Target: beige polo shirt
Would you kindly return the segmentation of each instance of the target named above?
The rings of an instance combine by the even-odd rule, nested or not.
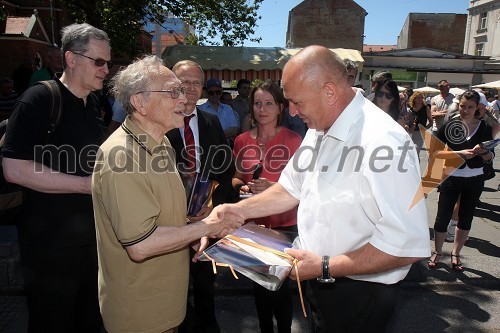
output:
[[[152,258],[140,263],[134,262],[130,259],[124,247],[140,242],[153,233],[158,226],[183,226],[186,221],[186,200],[183,185],[175,167],[173,150],[167,138],[159,145],[127,117],[122,127],[116,130],[101,147],[94,170],[92,189],[99,260],[99,301],[106,330],[111,333],[118,332],[162,332],[179,325],[185,316],[188,285],[189,255],[188,248]]]

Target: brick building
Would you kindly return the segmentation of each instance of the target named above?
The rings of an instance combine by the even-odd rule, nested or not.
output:
[[[13,0],[1,2],[7,13],[7,20],[0,20],[0,61],[0,77],[6,77],[11,78],[15,69],[25,62],[30,64],[33,71],[43,67],[45,51],[48,47],[54,44],[60,45],[60,32],[63,27],[73,23],[63,2],[58,0]],[[152,35],[143,30],[137,39],[139,50],[151,50]],[[110,77],[118,70],[120,66],[129,64],[132,60],[127,56],[118,56],[113,52],[112,57],[113,62],[119,66],[113,67]]]
[[[291,10],[289,13],[287,33],[286,32],[287,47],[292,48],[299,48],[314,44],[321,45],[331,48],[346,48],[362,51],[363,45],[364,30],[366,11],[353,0],[307,0],[302,2]]]
[[[419,13],[410,13],[407,18],[398,37],[397,48],[400,49],[425,48],[429,48],[458,53],[463,51],[464,42],[467,19],[467,14]]]
[[[51,1],[47,0],[41,1],[34,0],[32,1],[22,1],[2,2],[7,12],[7,16],[6,20],[0,22],[0,57],[2,60],[0,63],[0,77],[11,77],[13,71],[23,62],[27,62],[31,65],[31,69],[35,71],[43,66],[43,58],[47,47],[53,44],[60,44],[59,30],[67,23],[66,11],[59,5],[60,1]]]

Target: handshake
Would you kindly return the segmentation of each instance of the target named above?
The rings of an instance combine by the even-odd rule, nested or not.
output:
[[[224,204],[218,206],[214,208],[210,214],[205,219],[201,220],[208,228],[207,236],[213,238],[221,238],[232,232],[236,229],[243,225],[245,218],[242,209],[233,204]]]
[[[201,224],[204,230],[203,231],[204,236],[199,241],[192,244],[192,248],[197,252],[192,259],[193,263],[197,261],[199,257],[207,247],[209,243],[207,238],[222,238],[231,233],[243,225],[245,221],[245,218],[242,209],[236,205],[232,204],[225,204],[215,207],[208,216],[198,220],[195,224]],[[197,219],[190,219],[194,222]]]

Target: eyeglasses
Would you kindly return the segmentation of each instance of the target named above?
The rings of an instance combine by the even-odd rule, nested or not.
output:
[[[207,92],[209,96],[220,95],[222,94],[222,91],[220,90],[211,90]]]
[[[385,96],[386,99],[393,99],[393,97],[392,93],[388,92],[377,91],[375,94],[375,96],[379,98],[383,96]]]
[[[450,86],[446,85],[438,85],[438,88],[441,89],[448,87]]]
[[[167,90],[148,90],[136,92],[138,93],[136,94],[145,93],[157,92],[162,93],[170,93],[171,98],[173,99],[177,99],[180,96],[181,92],[184,96],[186,91],[185,87],[181,87],[179,88]]]
[[[94,65],[98,67],[103,67],[106,63],[109,70],[110,69],[113,67],[113,63],[111,61],[107,61],[101,58],[95,59],[93,58],[80,53],[74,52],[72,51],[73,54],[79,55],[94,61]]]
[[[184,80],[186,81],[181,81],[181,84],[184,86],[192,85],[196,88],[202,87],[203,83],[199,81],[192,81]]]

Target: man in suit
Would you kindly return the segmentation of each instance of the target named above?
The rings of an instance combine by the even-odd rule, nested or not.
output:
[[[196,62],[186,60],[179,62],[173,66],[172,70],[182,83],[186,90],[185,127],[178,129],[174,129],[168,132],[167,136],[176,153],[176,161],[178,169],[183,179],[189,179],[195,173],[200,173],[211,179],[216,180],[219,184],[212,197],[212,206],[231,201],[232,197],[231,179],[234,173],[234,164],[232,160],[232,151],[228,145],[221,125],[217,116],[201,110],[196,107],[196,103],[201,96],[204,82],[204,73],[202,69]],[[187,316],[178,332],[221,332],[215,316],[214,295],[214,276],[210,262],[191,263],[190,272],[193,282],[194,312],[188,304]],[[196,216],[188,216],[189,220],[194,222],[202,219],[210,213],[212,207],[204,206]],[[194,164],[191,164],[191,157],[195,157]],[[188,149],[194,144],[195,150]]]

